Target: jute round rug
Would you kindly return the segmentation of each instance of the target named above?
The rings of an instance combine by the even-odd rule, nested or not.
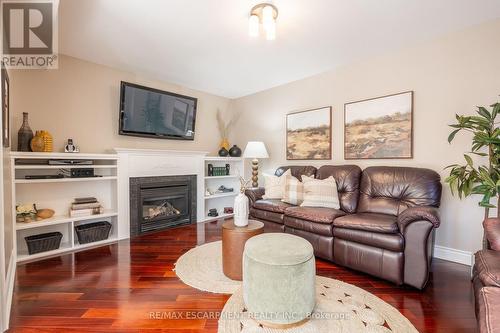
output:
[[[186,284],[199,290],[215,293],[227,294],[231,294],[237,291],[241,286],[241,282],[232,280],[228,278],[223,274],[222,267],[222,241],[216,241],[198,246],[190,250],[181,256],[175,264],[174,270],[179,278]]]
[[[358,287],[336,280],[320,276],[316,276],[316,306],[309,321],[303,325],[286,330],[279,330],[262,327],[252,317],[245,307],[241,290],[241,282],[232,280],[224,276],[222,269],[222,243],[218,241],[193,248],[179,258],[174,269],[178,277],[185,283],[197,289],[217,293],[226,293],[233,294],[226,303],[220,315],[218,333],[237,333],[241,332],[250,333],[276,333],[280,332],[293,333],[307,333],[311,332],[326,333],[419,333],[412,324],[398,310],[374,295]]]

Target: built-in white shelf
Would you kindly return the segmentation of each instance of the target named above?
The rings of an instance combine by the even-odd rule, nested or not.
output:
[[[204,186],[203,193],[205,193],[204,200],[204,221],[214,221],[232,217],[234,214],[227,214],[223,213],[225,207],[234,207],[234,197],[239,193],[240,185],[239,177],[244,175],[244,159],[240,157],[230,157],[206,156],[204,159]],[[215,176],[208,176],[208,165],[211,164],[215,167],[223,167],[229,164],[229,175]],[[221,186],[228,188],[233,188],[233,192],[218,193],[211,195],[206,195],[207,191],[210,192],[216,191]],[[209,209],[216,209],[219,215],[215,217],[208,216]]]
[[[210,179],[226,179],[239,178],[239,176],[237,175],[226,175],[224,176],[205,176],[205,179],[209,180]]]
[[[16,152],[14,151],[9,153],[9,157],[17,159],[19,158],[32,159],[53,159],[82,160],[107,160],[114,161],[118,160],[118,156],[115,154],[105,154],[83,153],[67,153],[29,152]]]
[[[115,154],[86,154],[11,152],[10,156],[11,180],[13,233],[18,262],[36,260],[70,251],[99,246],[115,242],[119,239],[118,188],[118,181],[119,157]],[[86,244],[79,244],[75,230],[75,226],[102,220],[110,222],[112,226],[111,232],[108,239]],[[59,249],[29,255],[24,237],[57,231],[63,235]],[[34,203],[39,208],[49,208],[55,210],[56,214],[52,218],[26,223],[16,223],[16,204]],[[70,217],[68,211],[75,197],[96,197],[106,210],[101,214],[88,216]],[[76,168],[93,168],[98,177],[71,178],[37,179],[25,179],[25,175],[55,175],[59,169],[74,169]],[[68,165],[26,164],[33,160],[56,160],[92,160],[92,165],[76,164]]]
[[[78,243],[72,246],[69,242],[61,243],[59,249],[38,253],[30,255],[27,251],[18,252],[17,258],[17,262],[22,262],[30,260],[34,260],[48,257],[60,254],[67,252],[80,250],[82,249],[96,247],[113,243],[117,242],[119,240],[115,236],[111,237],[107,239],[102,241],[84,244],[78,244]]]
[[[50,218],[32,222],[24,223],[20,222],[16,223],[16,230],[22,230],[36,228],[40,227],[67,223],[105,218],[117,216],[119,214],[115,211],[109,210],[105,210],[103,214],[99,214],[79,217],[61,216],[54,216]]]
[[[243,161],[243,158],[241,157],[220,157],[214,156],[212,157],[207,157],[206,156],[205,161],[209,162],[212,161],[222,161],[235,162],[239,162]]]
[[[209,216],[208,215],[204,221],[207,222],[215,221],[219,220],[233,217],[234,215],[233,213],[229,214],[224,213],[220,214],[216,217]]]
[[[43,183],[58,183],[79,182],[100,181],[115,180],[118,178],[115,176],[104,176],[102,177],[93,177],[71,178],[65,178],[43,179],[15,179],[13,183],[20,184]]]
[[[210,195],[205,197],[206,200],[211,199],[221,198],[225,197],[229,197],[236,196],[237,194],[237,192],[230,192],[226,193],[222,193]]]
[[[15,169],[18,170],[34,170],[55,169],[55,170],[62,169],[79,169],[83,168],[104,169],[116,169],[117,165],[115,164],[103,165],[102,164],[98,165],[37,165],[33,164],[35,165],[15,165]]]

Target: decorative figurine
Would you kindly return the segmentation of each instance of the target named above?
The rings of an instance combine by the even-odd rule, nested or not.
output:
[[[73,143],[73,139],[68,139],[67,143],[64,148],[64,151],[67,153],[77,153],[79,152],[79,148]]]

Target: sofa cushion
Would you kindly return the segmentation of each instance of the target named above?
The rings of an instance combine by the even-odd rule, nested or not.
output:
[[[357,212],[388,214],[396,216],[409,207],[418,206],[428,206],[439,207],[441,194],[441,186],[439,174],[432,170],[423,168],[395,167],[382,166],[378,167],[369,167],[363,170],[360,187],[360,197]]]
[[[404,249],[404,239],[402,235],[398,233],[393,234],[379,233],[367,231],[353,229],[339,228],[334,228],[333,233],[334,237],[358,243],[372,246],[392,251],[398,252],[402,252]]]
[[[284,215],[283,213],[267,211],[265,210],[257,209],[251,206],[250,211],[250,217],[252,217],[261,220],[270,221],[281,224],[285,223],[283,221]]]
[[[358,213],[336,218],[333,223],[335,227],[351,229],[355,229],[374,232],[385,233],[398,233],[399,231],[397,224],[397,217],[391,215],[370,213]]]
[[[281,201],[282,200],[276,199],[262,199],[264,200],[259,200],[254,203],[254,208],[255,208],[268,211],[280,213],[284,213],[285,209],[286,209],[293,206],[289,204]]]
[[[331,223],[330,224],[324,223],[318,223],[284,215],[284,221],[285,227],[292,228],[296,230],[300,230],[311,233],[317,235],[332,237],[332,231],[333,227]]]
[[[337,209],[320,207],[306,207],[294,206],[286,209],[285,214],[287,216],[309,221],[326,224],[330,224],[337,218],[346,214],[342,211]]]
[[[320,167],[317,171],[316,178],[321,179],[325,179],[332,176],[336,179],[338,194],[340,202],[340,208],[347,213],[354,213],[356,212],[359,196],[359,189],[361,177],[361,169],[355,165],[327,165]]]
[[[490,219],[486,219],[483,223],[485,234],[491,248],[492,249],[496,251],[500,251],[500,220],[497,218],[488,218]]]
[[[475,273],[479,278],[484,286],[489,286],[500,287],[500,252],[489,250],[480,250],[475,255]]]
[[[303,201],[304,194],[304,190],[303,183],[293,176],[289,175],[290,176],[285,176],[285,186],[282,201],[294,205],[300,205]]]
[[[261,197],[266,200],[271,199],[283,199],[283,192],[285,188],[285,182],[287,176],[291,176],[290,170],[288,170],[280,176],[264,174],[265,194]]]
[[[479,324],[479,333],[496,333],[500,332],[500,289],[496,287],[485,287],[480,290],[479,301],[479,316],[478,320]]]
[[[340,206],[337,189],[336,180],[331,176],[323,180],[315,179],[311,177],[303,176],[303,201],[301,204],[302,207],[324,207],[329,208],[340,209]]]

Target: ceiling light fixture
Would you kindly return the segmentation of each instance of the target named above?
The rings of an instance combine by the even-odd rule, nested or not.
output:
[[[267,40],[274,40],[276,37],[276,21],[278,14],[278,10],[274,5],[267,3],[262,3],[253,7],[250,13],[249,24],[249,36],[254,37],[259,37],[260,25],[261,23],[265,34]]]

